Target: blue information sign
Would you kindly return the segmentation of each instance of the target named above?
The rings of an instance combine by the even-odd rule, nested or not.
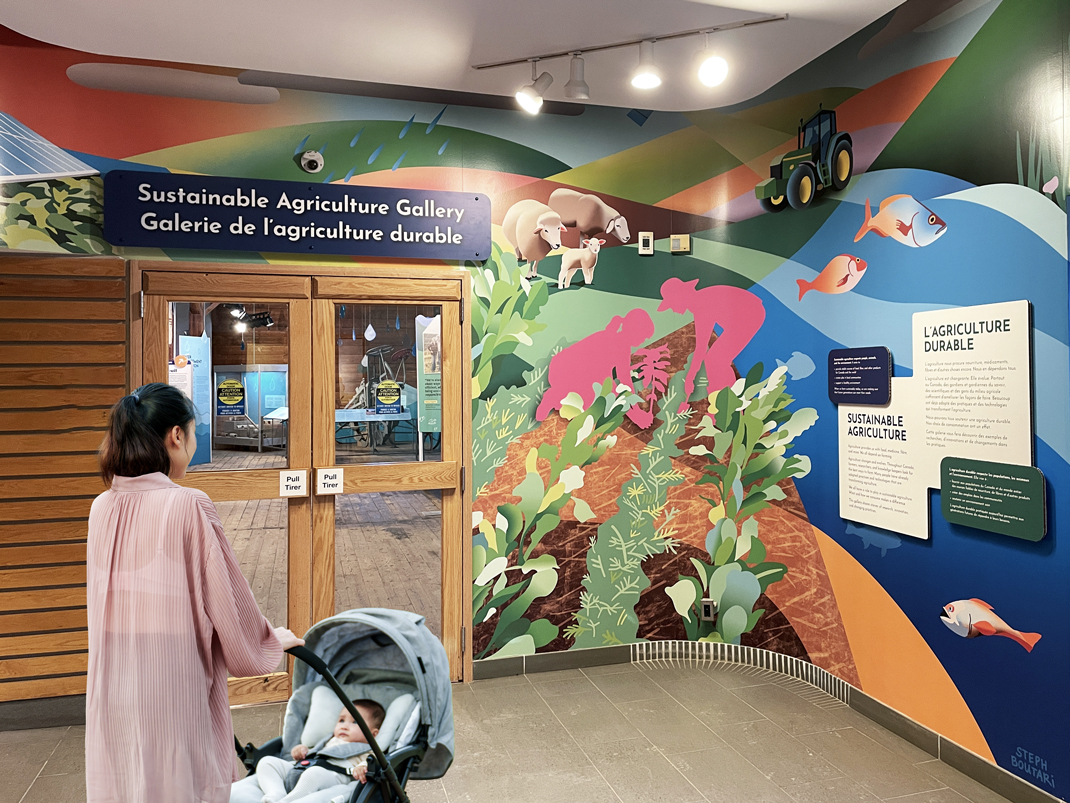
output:
[[[835,404],[859,404],[883,406],[890,402],[892,369],[891,355],[887,346],[830,350],[828,357],[828,390],[830,400]]]
[[[105,178],[105,239],[114,246],[309,253],[448,260],[486,260],[491,253],[491,204],[484,194],[355,186],[132,171],[110,171]]]

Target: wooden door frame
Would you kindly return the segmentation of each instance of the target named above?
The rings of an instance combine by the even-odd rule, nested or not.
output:
[[[472,602],[469,585],[472,571],[470,540],[472,456],[471,372],[465,368],[471,345],[471,278],[468,270],[403,262],[344,265],[174,262],[132,259],[128,263],[130,388],[161,379],[144,369],[166,351],[166,343],[144,328],[143,315],[166,313],[166,297],[178,293],[186,300],[217,300],[249,286],[249,278],[271,276],[271,282],[257,282],[254,293],[241,292],[241,300],[310,300],[310,304],[291,303],[290,373],[291,407],[307,405],[308,433],[291,433],[290,468],[308,468],[312,484],[316,455],[329,453],[333,464],[334,439],[311,431],[315,389],[329,371],[328,387],[333,388],[334,360],[314,360],[312,350],[317,336],[316,304],[333,305],[330,297],[352,286],[350,280],[363,280],[364,291],[353,300],[443,304],[443,374],[450,359],[458,363],[454,374],[460,383],[457,437],[448,456],[444,440],[442,462],[422,464],[419,476],[408,475],[398,488],[441,487],[452,462],[467,479],[465,489],[443,490],[443,537],[457,544],[448,564],[443,550],[443,642],[450,660],[452,680],[472,680],[471,622]],[[289,503],[289,582],[288,625],[301,634],[326,612],[333,614],[334,551],[333,546],[334,499],[312,495]],[[283,700],[289,695],[290,673],[260,678],[231,680],[232,704]],[[192,474],[183,484],[200,487],[218,501],[237,492],[236,483],[219,474],[206,474],[199,478]],[[369,473],[370,465],[350,474],[363,490],[379,489],[398,470]],[[329,571],[331,599],[314,598],[314,576],[324,578]],[[313,535],[324,531],[328,517],[332,536],[329,552]],[[271,469],[255,480],[265,494],[277,472]],[[304,360],[294,353],[299,332],[309,350]],[[299,459],[292,440],[297,435],[301,451]],[[295,310],[308,309],[307,320]],[[447,330],[454,343],[448,345]]]

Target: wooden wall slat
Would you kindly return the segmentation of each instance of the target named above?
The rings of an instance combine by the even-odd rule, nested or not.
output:
[[[84,631],[77,631],[45,633],[17,636],[0,636],[0,659],[10,660],[9,656],[42,656],[50,653],[80,651],[86,651],[88,647],[88,632]]]
[[[87,671],[88,659],[87,652],[58,656],[45,656],[30,658],[0,660],[0,680],[31,678],[35,676],[72,672],[83,673]],[[0,690],[4,687],[0,683]]]
[[[36,478],[36,477],[0,480],[0,499],[25,499],[36,498],[44,500],[54,497],[97,496],[106,489],[99,474],[79,477]],[[48,506],[52,503],[43,501],[35,518],[42,518],[48,514]]]
[[[126,327],[122,322],[108,323],[77,323],[50,321],[36,323],[0,321],[0,341],[57,342],[124,342],[126,337]],[[0,310],[7,316],[6,304],[0,304]]]
[[[74,452],[96,451],[100,446],[104,437],[104,430],[78,430],[64,433],[60,435],[47,433],[39,434],[30,433],[8,434],[0,434],[0,454],[43,454],[69,451]]]
[[[96,452],[81,454],[26,455],[14,456],[0,456],[0,483],[4,478],[13,477],[59,475],[92,474],[99,472],[98,458]]]
[[[334,298],[352,300],[352,303],[393,303],[394,299],[423,302],[460,300],[461,279],[422,279],[418,281],[403,281],[362,278],[358,280],[339,277],[313,277],[314,294],[315,298]]]
[[[83,409],[72,407],[67,409],[40,411],[0,411],[0,432],[61,431],[76,429],[106,428],[109,409],[105,408]]]
[[[61,541],[86,541],[88,532],[88,522],[85,518],[66,521],[36,521],[14,524],[0,523],[0,545]]]
[[[44,586],[52,586],[82,584],[86,585],[87,567],[83,564],[70,566],[36,567],[20,569],[0,569],[0,589],[31,588],[35,589]]]
[[[37,699],[49,697],[80,695],[86,694],[86,676],[83,672],[72,676],[31,680],[13,681],[0,683],[0,702],[5,701]]]
[[[79,365],[125,364],[126,351],[124,344],[106,344],[84,345],[73,344],[53,345],[6,345],[0,348],[0,363],[7,365],[44,364],[50,365],[61,364],[66,366]],[[68,368],[68,372],[73,373],[80,369],[72,370]]]
[[[42,633],[64,629],[79,629],[87,627],[87,609],[83,607],[79,609],[22,613],[12,613],[0,614],[0,634],[31,633]]]
[[[35,277],[0,275],[0,297],[23,298],[62,298],[85,299],[121,299],[125,297],[125,280],[121,278],[110,279],[91,279],[39,278]],[[60,318],[58,309],[52,313]]]
[[[73,372],[66,367],[46,366],[24,366],[14,367],[0,366],[0,387],[33,386],[113,386],[126,384],[126,365],[98,365],[88,369],[81,369]]]
[[[63,318],[68,321],[124,321],[127,305],[122,301],[73,301],[63,300]],[[5,299],[0,307],[0,318],[16,320],[54,320],[56,316],[56,308],[50,303],[43,303],[39,301],[30,301]]]
[[[51,256],[22,256],[6,253],[0,263],[0,274],[17,275],[39,275],[121,277],[125,276],[125,263],[122,259],[82,257],[59,258]]]
[[[62,563],[86,563],[87,545],[83,542],[13,547],[6,547],[0,546],[0,568],[15,566],[35,566]]]
[[[38,501],[0,502],[0,522],[29,522],[47,518],[62,519],[88,518],[93,497],[72,499],[51,499],[45,505]]]
[[[142,278],[144,292],[148,295],[163,295],[173,301],[190,301],[197,300],[227,302],[247,302],[275,299],[309,298],[311,285],[308,276],[277,276],[268,281],[251,281],[250,276],[146,271]]]
[[[0,611],[33,611],[51,608],[70,608],[85,607],[87,603],[87,594],[85,585],[63,588],[51,588],[16,591],[0,591]]]
[[[280,672],[253,678],[228,678],[228,689],[231,705],[239,704],[243,705],[270,702],[281,702],[287,700],[290,695],[290,677],[288,673]]]
[[[0,410],[32,409],[36,410],[71,406],[84,407],[110,406],[127,393],[124,386],[103,387],[63,388],[26,388],[8,389],[0,388]]]

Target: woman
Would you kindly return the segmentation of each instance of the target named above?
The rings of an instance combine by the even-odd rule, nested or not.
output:
[[[86,724],[87,803],[224,803],[238,774],[228,696],[227,675],[252,676],[271,672],[279,663],[284,649],[304,643],[286,628],[273,629],[260,612],[223,531],[217,511],[205,493],[173,484],[184,475],[196,448],[194,407],[178,389],[156,382],[140,388],[114,405],[100,455],[101,472],[108,489],[93,502],[89,520],[88,553],[88,629],[89,643]]]

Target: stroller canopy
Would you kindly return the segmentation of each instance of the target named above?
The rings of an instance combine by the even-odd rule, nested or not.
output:
[[[447,655],[441,643],[424,624],[424,617],[415,613],[386,609],[366,608],[347,611],[317,622],[305,635],[305,647],[318,655],[341,684],[398,672],[411,674],[419,697],[421,723],[428,726],[428,751],[413,778],[440,778],[452,763],[454,747],[454,730],[451,687]],[[294,663],[293,686],[295,690],[309,683],[324,680],[318,672],[299,659]]]

